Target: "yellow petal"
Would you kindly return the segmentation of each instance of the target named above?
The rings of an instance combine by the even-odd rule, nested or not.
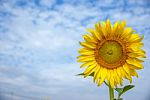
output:
[[[129,44],[128,47],[129,48],[130,48],[134,51],[138,51],[140,48],[144,46],[144,43],[138,42],[134,42],[136,43],[129,43],[131,44],[127,43]]]
[[[141,49],[144,45],[144,43],[138,42],[134,43],[128,43],[127,48],[128,53],[129,52],[135,53],[146,54],[144,53],[146,52]]]
[[[97,84],[99,82],[101,75],[101,66],[100,69],[97,75],[95,81],[96,79]]]
[[[121,73],[120,68],[117,68],[116,71],[119,78],[118,77],[120,85],[122,86],[123,84],[123,77],[124,77]]]
[[[90,56],[88,55],[94,55],[94,52],[92,51],[93,52],[89,51],[87,52],[83,52],[79,54],[84,55]]]
[[[123,78],[122,80],[123,76],[121,76],[121,73],[119,68],[115,69],[114,70],[114,71],[116,74],[118,78],[117,77],[118,82],[122,87],[123,84]],[[118,75],[118,73],[119,73],[119,74]]]
[[[140,42],[144,37],[143,35],[141,38],[139,34],[132,34],[130,38],[128,38],[128,42]]]
[[[103,28],[100,23],[97,23],[95,26],[96,31],[99,37],[96,37],[100,40],[105,37],[104,32],[103,34],[102,28]]]
[[[108,34],[107,33],[106,24],[103,20],[101,23],[102,23],[101,30],[103,34],[104,38],[106,38]]]
[[[136,76],[138,79],[138,74],[137,73],[134,69],[130,69],[130,73],[132,76]]]
[[[119,24],[120,23],[116,22],[113,27],[112,29],[112,33],[111,36],[116,37],[117,37],[118,33],[119,32],[117,32],[119,28]]]
[[[106,21],[106,26],[105,28],[107,31],[108,36],[111,32],[111,23],[109,19]]]
[[[145,67],[141,64],[140,60],[132,58],[129,58],[126,60],[128,64],[135,66],[139,69],[141,69]]]
[[[116,33],[117,34],[117,38],[122,38],[122,35],[124,31],[126,25],[126,21],[122,21],[121,24],[120,22]]]
[[[107,79],[109,82],[111,74],[111,70],[108,69],[107,74]]]
[[[145,54],[144,54],[141,52],[134,52],[132,53],[128,53],[128,56],[131,57],[137,57],[146,58]]]
[[[121,87],[123,84],[123,79],[121,77],[120,82]]]
[[[80,48],[78,52],[82,55],[94,55],[94,52],[96,51],[89,49],[89,50],[85,48],[81,48],[81,50]]]
[[[93,82],[94,81],[95,82],[96,81],[97,82],[100,77],[100,68],[101,68],[97,63],[97,68],[94,74]]]
[[[121,24],[121,28],[124,29],[126,25],[126,21],[122,21]]]
[[[113,89],[114,87],[114,81],[113,74],[112,72],[110,79],[110,84]]]
[[[123,73],[125,73],[125,77],[130,81],[131,84],[132,82],[132,78],[130,74],[130,69],[127,63],[126,62],[123,66],[123,68],[125,72]]]
[[[120,77],[122,77],[120,69],[120,67],[116,69],[117,73],[119,76]]]
[[[116,68],[118,69],[115,69],[115,71],[117,74],[119,78],[118,77],[120,85],[122,86],[123,84],[123,78],[122,80],[123,76],[121,74],[120,68]]]
[[[81,59],[85,59],[93,57],[95,57],[95,55],[80,55],[76,58]]]
[[[121,40],[122,39],[128,40],[131,36],[134,31],[133,30],[131,27],[126,27],[128,28],[125,28],[123,33],[122,34]]]
[[[95,23],[96,35],[97,39],[100,40],[103,38],[103,34],[101,30],[102,28],[100,24],[101,23],[97,23],[96,25]]]
[[[130,64],[127,65],[131,68],[129,69],[138,69],[136,70],[142,69],[138,67]]]
[[[106,38],[108,36],[106,28],[103,26],[101,30],[103,34],[104,37]]]
[[[88,42],[79,42],[81,46],[83,46],[90,49],[95,49],[96,45],[87,43]]]
[[[97,41],[89,34],[84,34],[83,37],[86,42],[90,42],[97,43]]]
[[[90,52],[94,52],[94,50],[86,48],[82,48],[78,50],[79,53]]]
[[[98,40],[96,35],[96,31],[94,29],[88,28],[87,31],[92,34],[93,38],[97,41]]]
[[[114,76],[117,84],[120,83],[120,78],[117,73],[117,71],[118,70],[114,69]],[[116,86],[116,85],[115,84],[115,86]]]
[[[95,57],[80,57],[80,59],[79,57],[77,61],[80,62],[86,62],[91,61],[95,61]]]
[[[115,81],[114,82],[114,85],[116,88],[118,83]]]
[[[127,63],[126,62],[123,66],[123,68],[127,74],[130,74],[129,69],[129,67]]]
[[[112,88],[114,88],[115,84],[115,77],[116,79],[115,75],[114,70],[110,70],[110,77],[109,82]]]
[[[101,29],[99,25],[99,23],[95,24],[95,30],[96,28],[95,35],[98,40],[100,40],[102,39]]]
[[[88,76],[95,71],[97,63],[96,63],[92,65],[87,67],[85,71],[84,72],[84,77],[87,77]]]
[[[107,73],[107,69],[102,67],[101,68],[101,78],[98,84],[99,87],[104,81],[106,77]]]
[[[90,62],[86,62],[81,65],[80,68],[87,67],[97,62],[93,61],[88,61]]]
[[[132,79],[129,73],[128,75],[125,70],[122,68],[120,68],[120,70],[122,74],[123,77],[129,80],[130,80],[131,83],[132,81]]]

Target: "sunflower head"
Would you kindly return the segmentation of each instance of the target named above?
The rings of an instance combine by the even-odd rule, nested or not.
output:
[[[83,37],[85,41],[84,42],[80,42],[81,47],[82,46],[79,50],[78,62],[82,62],[81,68],[86,67],[86,70],[82,73],[84,73],[84,77],[86,77],[92,74],[93,74],[93,79],[98,85],[99,86],[105,81],[109,82],[111,86],[112,87],[116,86],[115,87],[119,84],[122,85],[123,83],[123,79],[126,79],[132,82],[132,76],[134,76],[138,77],[136,70],[144,68],[143,67],[142,62],[143,62],[142,58],[145,58],[145,51],[140,48],[145,44],[142,43],[143,35],[142,37],[138,34],[136,34],[134,30],[130,27],[126,27],[126,22],[124,21],[120,22],[116,22],[113,26],[110,22],[110,20],[105,21],[107,22],[99,23],[95,24],[95,28],[93,29],[88,29],[89,34],[84,34]]]

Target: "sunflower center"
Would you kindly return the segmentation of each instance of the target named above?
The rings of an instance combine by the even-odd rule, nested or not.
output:
[[[112,69],[112,68],[116,68],[120,66],[125,63],[126,57],[126,53],[123,51],[125,51],[123,46],[124,46],[123,44],[118,41],[112,40],[108,40],[101,42],[98,46],[98,47],[96,51],[96,59],[99,64],[104,67]]]
[[[110,64],[115,63],[119,61],[123,54],[122,51],[122,47],[118,42],[114,41],[107,41],[105,42],[104,42],[99,50],[99,54],[105,62]]]
[[[111,50],[107,52],[108,55],[112,55],[113,53],[113,51]]]

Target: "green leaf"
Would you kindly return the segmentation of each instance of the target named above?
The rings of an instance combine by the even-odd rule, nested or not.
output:
[[[115,90],[119,93],[123,92],[123,88],[115,88]]]
[[[135,86],[133,85],[128,85],[123,88],[123,93],[124,93],[129,90],[133,88]]]
[[[133,85],[128,85],[124,87],[122,92],[119,93],[119,97],[124,93],[133,88],[135,86]]]

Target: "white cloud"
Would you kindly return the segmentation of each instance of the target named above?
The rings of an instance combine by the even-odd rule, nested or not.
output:
[[[40,3],[41,4],[45,6],[51,6],[57,1],[53,0],[41,0]]]

